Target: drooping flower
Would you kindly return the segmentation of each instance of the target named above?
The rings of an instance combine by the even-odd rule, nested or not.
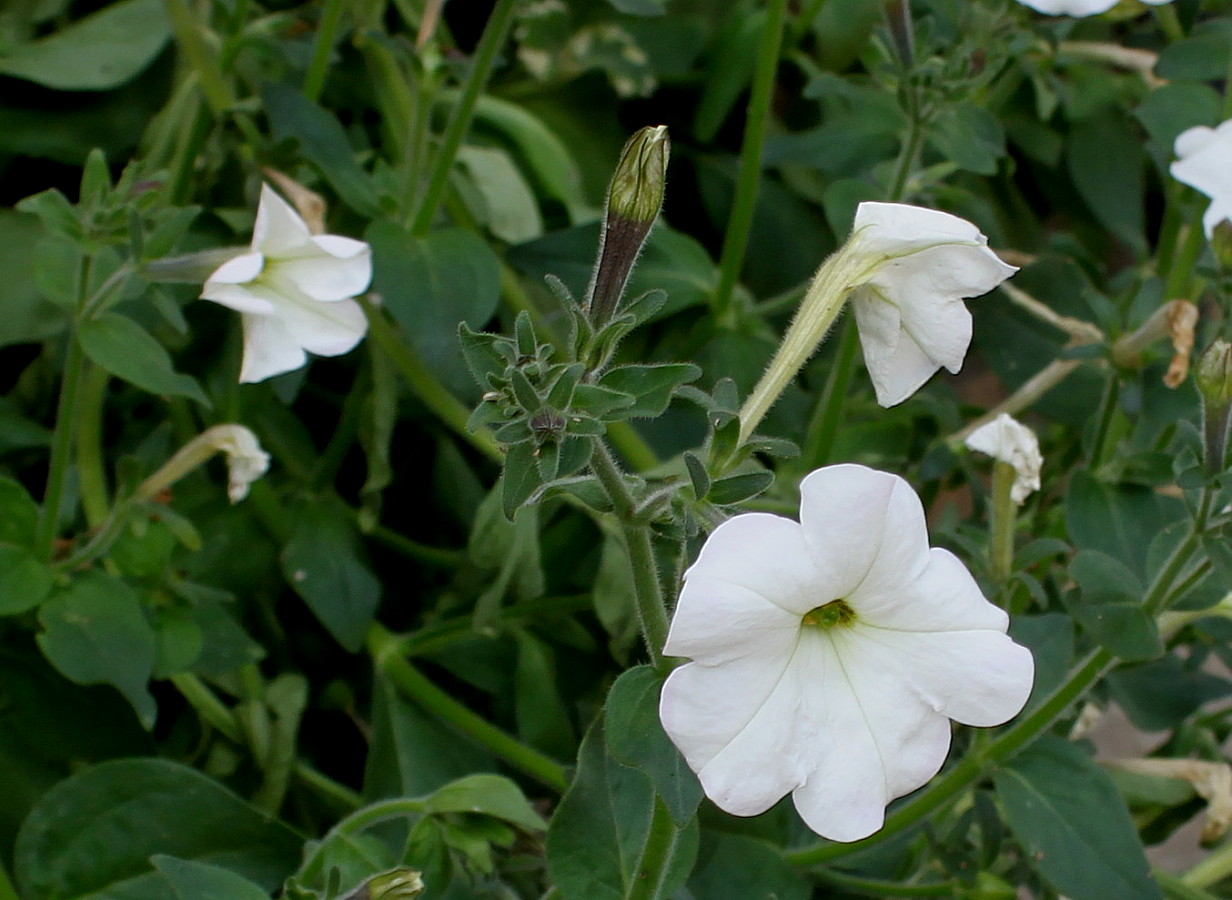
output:
[[[882,827],[887,803],[921,786],[940,769],[950,746],[950,719],[978,727],[1000,724],[1019,712],[1031,691],[1034,667],[1031,653],[1006,636],[1007,614],[985,600],[967,569],[949,551],[929,548],[921,501],[902,478],[856,465],[820,468],[801,482],[801,522],[765,513],[740,514],[723,523],[710,536],[687,576],[663,652],[693,660],[668,676],[659,710],[664,728],[700,780],[708,797],[728,813],[746,816],[763,812],[789,792],[805,823],[821,836],[842,841],[862,839]]]
[[[349,351],[366,335],[367,323],[363,310],[353,298],[366,290],[372,278],[371,248],[364,242],[336,235],[313,235],[300,215],[267,185],[263,184],[250,252],[239,255],[218,267],[205,283],[201,296],[242,313],[244,348],[240,382],[255,382],[302,367],[307,360],[306,351],[323,356],[336,356]]]
[[[1022,504],[1030,492],[1040,489],[1040,472],[1043,461],[1037,437],[1032,430],[1004,412],[973,431],[964,442],[969,448],[986,454],[1013,467],[1015,478],[1009,495],[1015,504]]]
[[[1073,17],[1086,17],[1101,14],[1115,7],[1120,0],[1019,0],[1019,2],[1041,13],[1049,15],[1067,15]],[[1172,0],[1141,0],[1150,5],[1162,5],[1172,2]]]
[[[880,405],[888,408],[908,398],[942,366],[954,374],[960,371],[972,336],[972,317],[963,300],[987,293],[1018,270],[999,259],[987,245],[987,239],[971,222],[943,212],[903,204],[863,203],[858,207],[851,244],[878,262],[867,280],[854,289],[852,299],[866,364]]]
[[[194,438],[178,450],[166,463],[139,485],[135,493],[138,499],[151,500],[217,453],[225,453],[228,467],[228,496],[233,505],[247,497],[250,485],[265,474],[269,466],[270,457],[261,447],[256,435],[245,426],[230,423],[213,426]]]
[[[987,239],[974,224],[951,214],[906,204],[865,202],[858,207],[851,238],[821,265],[772,361],[740,412],[742,440],[747,438],[817,347],[849,297],[854,306],[864,357],[880,405],[890,407],[908,398],[941,367],[958,373],[971,339],[972,321],[963,299],[978,296],[996,287],[1018,269],[1001,261],[987,246]]]
[[[1232,148],[1232,120],[1228,120],[1213,129],[1205,126],[1192,127],[1181,133],[1175,140],[1174,150],[1178,158],[1170,167],[1171,174],[1179,181],[1196,189],[1211,199],[1203,218],[1204,230],[1209,240],[1220,221],[1232,219],[1232,171],[1228,164]]]

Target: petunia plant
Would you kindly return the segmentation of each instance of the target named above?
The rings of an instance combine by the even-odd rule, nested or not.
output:
[[[48,0],[0,9],[0,766],[0,900],[531,898],[535,900],[693,900],[903,897],[1209,900],[1232,890],[1228,821],[1232,614],[1228,176],[1229,6],[1219,0],[789,0],[553,2]]]

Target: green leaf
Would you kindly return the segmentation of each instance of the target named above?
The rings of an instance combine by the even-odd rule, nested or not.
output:
[[[115,313],[105,313],[98,317],[87,321],[79,327],[78,336],[85,354],[95,363],[107,371],[153,394],[189,397],[208,407],[210,403],[195,379],[174,371],[171,360],[165,349],[147,332],[133,320]]]
[[[727,16],[710,55],[709,69],[703,81],[703,90],[694,115],[693,134],[703,144],[713,140],[752,78],[761,34],[765,26],[765,13],[759,10],[744,15]]]
[[[928,125],[927,139],[944,156],[962,169],[985,175],[993,175],[997,170],[998,161],[1006,154],[1004,132],[996,117],[986,110],[970,103],[961,102],[946,105]]]
[[[666,410],[675,391],[680,385],[696,380],[701,374],[701,368],[691,364],[662,364],[658,365],[629,365],[616,367],[605,373],[599,380],[599,386],[616,392],[633,396],[635,400],[632,406],[617,409],[612,415],[617,415],[622,419],[640,417],[655,418]]]
[[[621,765],[607,753],[602,714],[589,729],[580,749],[576,777],[554,814],[547,835],[548,874],[565,900],[624,900],[639,880],[639,870],[655,804],[660,802],[648,778],[640,771]],[[646,898],[668,898],[683,884],[692,868],[698,845],[698,830],[695,818],[684,831],[676,831],[666,853],[660,890],[638,894]]]
[[[213,779],[187,766],[167,760],[139,758],[108,761],[83,770],[55,786],[34,807],[18,835],[14,855],[16,874],[24,894],[67,900],[167,900],[167,881],[149,863],[151,855],[164,854],[230,870],[270,892],[294,870],[302,842],[290,829],[252,807]]]
[[[501,478],[502,488],[502,508],[506,518],[512,521],[515,513],[535,492],[540,487],[542,480],[534,458],[535,450],[533,443],[528,441],[511,445],[506,452],[504,470]]]
[[[54,89],[72,91],[96,91],[112,89],[131,80],[152,62],[169,40],[171,31],[162,0],[121,0],[79,20],[58,32],[33,42],[17,46],[0,59],[0,73],[31,81]]]
[[[28,549],[0,542],[0,616],[20,614],[38,606],[51,591],[53,584],[53,578],[50,569]]]
[[[476,813],[491,816],[516,825],[533,832],[544,831],[548,825],[532,807],[516,784],[507,778],[489,774],[475,774],[457,780],[440,788],[425,799],[425,813],[432,814],[459,812]]]
[[[8,477],[0,476],[0,541],[20,546],[33,547],[33,538],[39,517],[39,507],[20,483]]]
[[[507,243],[515,244],[540,237],[543,233],[543,223],[535,195],[508,153],[503,149],[473,146],[464,146],[459,149],[458,160],[469,176],[469,184],[474,187],[475,205],[479,207],[478,216],[495,237]]]
[[[107,683],[115,686],[131,703],[145,727],[153,728],[157,707],[147,688],[156,660],[156,638],[136,593],[123,581],[100,572],[88,572],[74,579],[67,588],[55,594],[40,607],[39,620],[43,630],[36,639],[47,659],[66,677],[79,684]]]
[[[159,854],[151,857],[151,861],[171,886],[179,900],[268,900],[268,892],[251,881],[227,869],[204,863]]]
[[[513,680],[516,722],[518,734],[530,745],[559,759],[571,759],[576,747],[576,737],[565,702],[561,694],[554,655],[550,646],[527,631],[519,630],[516,635],[517,645],[517,661]]]
[[[1118,560],[1100,551],[1083,550],[1076,555],[1070,565],[1070,572],[1081,588],[1081,602],[1073,611],[1075,618],[1109,651],[1126,660],[1143,660],[1158,657],[1164,650],[1155,620],[1142,608],[1144,590],[1139,580]]]
[[[640,627],[634,600],[635,592],[624,538],[617,529],[609,527],[605,531],[599,566],[592,588],[592,599],[596,615],[609,637],[609,647],[616,660],[625,661],[631,648],[638,638]]]
[[[1098,550],[1131,566],[1136,576],[1142,578],[1151,541],[1175,516],[1170,516],[1151,489],[1143,486],[1102,482],[1086,470],[1078,470],[1072,476],[1065,500],[1066,522],[1071,540],[1080,549]]]
[[[731,897],[743,900],[808,900],[812,895],[809,885],[795,869],[783,859],[782,853],[769,844],[751,837],[708,831],[704,834],[695,870],[688,880],[688,889],[695,898]]]
[[[261,98],[276,140],[280,141],[289,137],[298,140],[301,154],[316,166],[341,200],[362,216],[371,219],[381,215],[380,201],[372,181],[355,160],[354,152],[341,125],[334,116],[288,85],[276,82],[266,82],[261,88]]]
[[[292,518],[292,532],[281,554],[282,569],[288,583],[306,602],[316,616],[342,646],[353,653],[359,650],[380,600],[381,586],[361,556],[358,536],[347,514],[335,504],[309,500],[298,505]]]
[[[643,16],[660,16],[665,13],[667,0],[607,0],[619,12],[627,14]]]
[[[626,670],[616,681],[609,692],[606,705],[608,751],[619,763],[642,771],[649,777],[676,825],[682,828],[692,819],[703,796],[701,785],[663,729],[658,716],[659,701],[663,680],[651,667],[644,665]]]
[[[459,228],[446,228],[418,238],[391,221],[378,221],[369,227],[364,238],[372,245],[374,264],[374,287],[424,362],[452,390],[465,398],[479,395],[458,343],[459,321],[473,328],[480,328],[495,314],[500,294],[499,262],[488,243],[472,232]]]
[[[1144,159],[1141,139],[1133,125],[1124,114],[1108,109],[1075,124],[1071,134],[1067,161],[1069,171],[1079,194],[1103,226],[1135,248],[1145,248]]]
[[[738,503],[758,495],[768,488],[774,482],[774,473],[763,470],[729,476],[715,480],[711,487],[708,499],[716,505],[729,505]]]
[[[1219,120],[1223,98],[1208,84],[1187,83],[1163,84],[1147,94],[1140,105],[1134,110],[1135,117],[1143,123],[1151,137],[1171,155],[1175,139],[1183,130],[1200,125],[1214,126]]]
[[[1110,777],[1077,746],[1054,736],[1044,736],[992,776],[1010,827],[1026,851],[1024,859],[1033,864],[1053,888],[1060,893],[1089,900],[1160,900],[1160,888],[1151,878],[1149,865],[1126,806]]]
[[[1225,697],[1232,693],[1232,684],[1226,679],[1201,670],[1192,660],[1182,661],[1174,651],[1161,658],[1144,664],[1118,668],[1108,675],[1107,682],[1113,697],[1139,729],[1150,732],[1176,729],[1204,703]]]
[[[1220,18],[1198,24],[1186,38],[1168,44],[1161,52],[1155,70],[1158,76],[1169,81],[1213,81],[1225,78],[1232,58],[1232,22]]]

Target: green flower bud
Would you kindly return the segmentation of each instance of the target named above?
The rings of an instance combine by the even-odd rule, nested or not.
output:
[[[1232,273],[1232,222],[1224,219],[1217,223],[1210,234],[1210,245],[1220,270],[1225,274]]]
[[[585,304],[592,324],[600,328],[614,316],[623,295],[629,276],[662,206],[670,146],[666,125],[642,128],[626,142],[609,187],[599,254]]]
[[[406,867],[400,867],[373,876],[342,900],[411,900],[421,894],[425,889],[420,872]]]
[[[1202,354],[1195,371],[1195,380],[1203,400],[1203,426],[1207,469],[1212,473],[1223,472],[1225,465],[1229,419],[1229,414],[1232,409],[1232,344],[1219,338]]]

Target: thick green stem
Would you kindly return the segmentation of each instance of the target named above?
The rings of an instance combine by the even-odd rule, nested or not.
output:
[[[422,816],[425,811],[424,801],[413,798],[396,798],[371,804],[353,813],[335,825],[321,841],[317,843],[301,867],[299,877],[300,883],[310,883],[321,875],[321,869],[325,856],[325,852],[335,837],[353,835],[386,821],[401,818]]]
[[[762,155],[782,43],[787,0],[768,0],[766,17],[752,87],[741,151],[740,169],[732,208],[720,258],[720,279],[711,303],[713,314],[721,323],[729,319],[735,286],[742,266],[753,219],[761,172]]]
[[[197,76],[207,101],[214,115],[221,119],[234,104],[234,97],[230,87],[223,77],[221,67],[214,52],[201,33],[201,26],[185,0],[163,0],[179,48],[184,54],[191,68]]]
[[[110,374],[99,366],[86,364],[79,402],[75,455],[83,509],[89,526],[95,529],[107,519],[109,512],[109,495],[102,455],[102,411]]]
[[[468,430],[469,411],[445,386],[441,384],[413,350],[402,341],[382,311],[365,298],[359,298],[368,318],[371,337],[389,357],[424,404],[457,434],[490,459],[501,463],[504,457],[497,442],[488,429],[483,428],[472,431]]]
[[[374,624],[369,630],[366,641],[369,654],[374,664],[402,694],[426,710],[475,740],[519,770],[558,792],[564,792],[569,782],[562,766],[538,751],[524,744],[463,706],[427,679],[400,654],[398,638],[379,624]]]
[[[78,399],[84,360],[84,354],[74,328],[68,335],[68,347],[49,464],[48,477],[35,542],[35,551],[38,556],[49,561],[54,557],[55,540],[59,530],[59,517],[72,455],[72,446],[77,424]]]
[[[504,45],[516,8],[521,0],[498,0],[477,47],[468,79],[448,122],[435,158],[427,188],[414,217],[411,230],[417,234],[424,234],[429,230],[446,189],[457,152],[470,126],[476,104],[490,76],[499,50]]]
[[[843,401],[847,394],[854,372],[856,355],[859,348],[858,330],[854,320],[850,316],[844,325],[834,360],[809,423],[801,456],[802,467],[810,470],[826,464],[830,461],[837,436],[844,406]]]
[[[661,797],[655,795],[652,816],[642,854],[638,864],[634,881],[623,900],[657,900],[664,895],[664,884],[671,860],[676,850],[681,834],[673,822]]]
[[[946,882],[930,884],[913,884],[865,878],[831,870],[819,874],[820,880],[827,884],[843,889],[845,893],[852,893],[863,896],[876,897],[953,897],[964,895],[959,882]]]
[[[303,91],[306,97],[314,102],[318,99],[323,88],[329,65],[329,58],[332,52],[344,6],[344,0],[325,0],[323,10],[314,44],[313,53],[305,78]]]
[[[1190,299],[1194,282],[1195,265],[1205,245],[1205,233],[1200,223],[1194,223],[1180,229],[1177,239],[1177,248],[1167,274],[1164,300],[1183,299]]]
[[[667,672],[672,667],[665,660],[662,653],[668,631],[668,622],[649,526],[637,519],[636,502],[625,481],[623,473],[601,440],[596,440],[591,467],[602,484],[613,504],[615,514],[620,522],[629,558],[639,620],[652,665],[660,672]]]
[[[1017,515],[1017,506],[1011,495],[1016,475],[1014,467],[1009,463],[998,461],[994,464],[991,504],[991,569],[994,580],[1000,585],[1008,581],[1012,569],[1014,551],[1014,534]]]
[[[1232,839],[1224,843],[1187,871],[1181,876],[1181,880],[1185,885],[1197,888],[1204,888],[1214,884],[1232,875]]]

